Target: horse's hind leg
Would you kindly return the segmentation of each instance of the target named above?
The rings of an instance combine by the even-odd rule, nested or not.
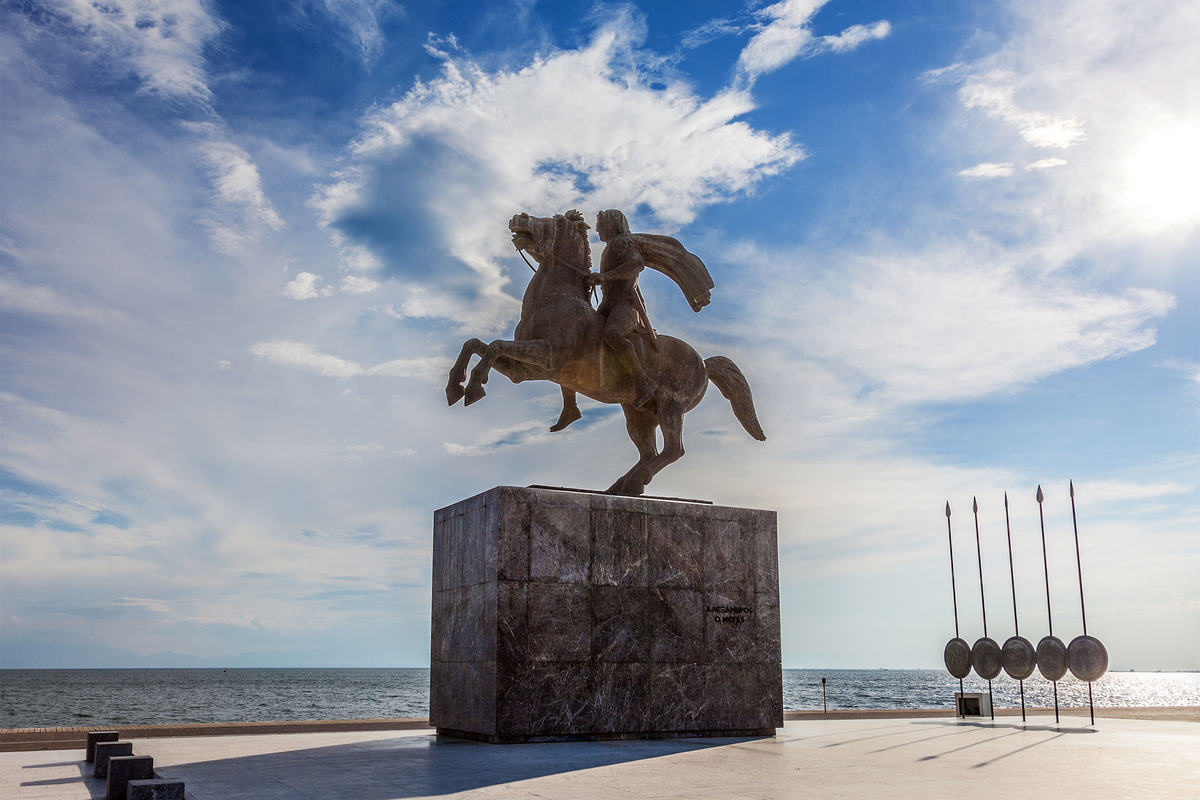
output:
[[[463,383],[466,379],[467,367],[472,356],[477,355],[482,356],[488,346],[476,337],[464,343],[458,358],[450,371],[446,391],[448,403],[451,407],[464,397]]]
[[[627,403],[623,406],[628,434],[640,453],[639,461],[623,476],[608,489],[606,493],[630,496],[640,496],[643,492],[646,481],[640,477],[657,454],[656,430],[657,424],[655,413],[637,409]]]
[[[643,468],[643,472],[635,476],[644,485],[649,484],[654,476],[667,466],[680,459],[684,455],[683,440],[683,423],[684,411],[681,405],[672,401],[660,400],[657,405],[657,422],[663,433],[663,450],[652,459]]]

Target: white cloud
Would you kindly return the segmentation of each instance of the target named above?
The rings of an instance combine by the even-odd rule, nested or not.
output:
[[[497,451],[544,441],[553,436],[548,430],[547,424],[542,420],[534,420],[499,429],[488,429],[477,437],[476,444],[464,445],[448,442],[443,445],[448,454],[456,456],[476,456],[485,455]]]
[[[284,227],[283,221],[267,199],[263,191],[258,170],[246,151],[222,137],[218,127],[209,123],[202,123],[188,126],[204,137],[197,147],[202,157],[211,170],[213,185],[218,196],[225,202],[242,209],[246,222],[276,230]]]
[[[393,0],[308,0],[309,5],[315,7],[340,30],[358,52],[365,63],[370,63],[381,53],[387,43],[379,24],[387,18],[403,14],[403,6]]]
[[[437,50],[444,60],[443,74],[429,83],[419,83],[400,100],[369,114],[352,149],[350,166],[311,201],[353,269],[382,268],[403,279],[408,299],[399,306],[405,315],[445,317],[469,324],[478,332],[496,331],[506,326],[519,307],[503,290],[506,280],[500,259],[513,254],[502,222],[518,210],[550,215],[571,208],[647,208],[665,228],[689,223],[699,209],[751,190],[757,182],[790,166],[805,156],[785,135],[769,136],[736,119],[755,108],[747,92],[727,91],[705,100],[677,81],[662,90],[651,88],[649,75],[637,67],[642,31],[636,19],[624,16],[600,29],[586,47],[554,52],[519,70],[490,73],[466,59]],[[342,223],[348,219],[395,217],[385,232],[365,234]],[[396,174],[409,174],[400,196]]]
[[[1013,174],[1014,168],[1012,163],[1001,163],[985,162],[960,171],[958,174],[963,176],[985,178],[1005,177]]]
[[[884,38],[891,33],[891,24],[885,20],[868,25],[856,24],[849,27],[838,35],[821,37],[822,46],[836,53],[847,52],[870,40]]]
[[[109,324],[128,321],[126,316],[118,311],[64,298],[59,293],[48,287],[44,286],[19,284],[0,279],[0,305],[10,313],[17,312],[42,316],[72,319],[99,324]]]
[[[322,295],[318,288],[323,280],[321,276],[306,271],[302,271],[286,284],[281,293],[286,297],[296,300],[314,299]]]
[[[1069,162],[1062,159],[1051,157],[1049,158],[1041,159],[1026,165],[1025,168],[1028,171],[1037,171],[1065,165]]]
[[[378,282],[364,277],[351,275],[343,278],[340,291],[344,293],[353,294],[363,294],[372,292],[379,288],[381,284]]]
[[[790,261],[788,254],[763,254],[751,249],[737,252],[739,261],[758,265],[764,285],[771,286],[771,311],[759,313],[756,333],[773,341],[781,330],[802,343],[804,352],[841,376],[844,384],[843,408],[854,409],[860,404],[852,398],[869,391],[880,409],[903,403],[965,401],[1026,384],[1067,369],[1145,349],[1156,341],[1152,323],[1175,307],[1174,298],[1164,292],[1132,288],[1118,294],[1097,292],[1048,270],[1029,253],[1008,253],[976,243],[940,253],[872,255],[842,265],[845,282],[832,285],[795,279],[805,271],[799,265],[785,286],[769,277]]]
[[[444,381],[452,363],[450,359],[441,357],[430,357],[414,359],[399,359],[368,367],[321,352],[310,345],[285,339],[257,343],[248,350],[256,358],[296,367],[324,376],[345,379],[362,375],[376,375],[415,378],[436,383]]]
[[[872,39],[882,39],[890,33],[891,27],[887,21],[881,21],[868,25],[854,24],[838,35],[818,37],[813,34],[810,27],[813,15],[829,0],[785,0],[756,12],[756,17],[767,22],[740,53],[737,67],[738,77],[751,84],[760,75],[776,70],[798,57],[810,56],[823,51],[847,52]]]
[[[966,108],[980,108],[988,115],[1014,124],[1025,141],[1034,146],[1065,148],[1079,144],[1088,138],[1081,122],[1075,119],[1056,117],[1044,112],[1023,110],[1016,103],[1013,97],[1016,88],[1012,83],[1014,76],[1010,73],[996,71],[980,78],[972,78],[960,89],[959,96]]]
[[[364,374],[366,370],[361,365],[318,351],[310,345],[288,340],[275,340],[255,344],[249,350],[250,354],[259,359],[264,359],[277,363],[301,368],[323,376],[344,379]]]
[[[219,370],[232,370],[232,362],[228,360],[218,360],[216,364]]]
[[[51,0],[51,5],[74,24],[84,37],[87,49],[95,56],[114,66],[122,65],[142,79],[144,90],[174,99],[191,100],[207,105],[211,98],[206,75],[203,50],[222,30],[223,24],[208,12],[202,0],[142,0],[122,6],[118,3],[100,3],[87,0]]]
[[[127,4],[89,2],[85,0],[51,0],[55,8],[73,27],[84,52],[104,69],[134,73],[142,82],[142,89],[171,103],[174,111],[196,119],[181,124],[197,136],[196,148],[211,177],[214,195],[224,207],[238,210],[240,220],[228,220],[225,208],[219,207],[198,222],[208,229],[212,249],[227,254],[239,253],[258,228],[278,230],[285,224],[264,194],[258,170],[246,151],[229,140],[229,136],[213,106],[204,53],[225,27],[223,22],[209,12],[201,0],[138,0]],[[29,16],[34,26],[44,22]]]

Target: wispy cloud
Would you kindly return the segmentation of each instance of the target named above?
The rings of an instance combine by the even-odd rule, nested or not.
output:
[[[1013,174],[1014,168],[1012,163],[1001,163],[985,162],[960,171],[958,174],[966,177],[987,178],[1005,177]]]
[[[855,24],[834,36],[816,36],[811,29],[812,17],[829,0],[785,0],[755,12],[760,28],[740,54],[737,66],[738,78],[747,83],[753,83],[760,75],[774,71],[799,57],[811,56],[824,51],[847,52],[870,40],[884,38],[890,33],[891,27],[888,21],[879,21],[869,25]]]
[[[259,359],[263,359],[279,364],[296,367],[327,377],[346,379],[362,375],[381,375],[395,377],[415,378],[437,383],[444,380],[452,362],[449,358],[433,357],[417,359],[399,359],[368,367],[321,352],[308,344],[287,340],[274,340],[258,343],[249,348],[249,353]]]
[[[1011,73],[997,71],[982,77],[972,78],[960,89],[959,95],[966,108],[979,108],[989,115],[1014,125],[1023,139],[1035,147],[1067,148],[1081,143],[1088,138],[1082,122],[1076,119],[1056,117],[1045,112],[1024,110],[1018,106],[1014,99],[1015,87]]]

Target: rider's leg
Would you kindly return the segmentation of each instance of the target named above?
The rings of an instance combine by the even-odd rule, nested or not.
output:
[[[561,387],[563,402],[563,407],[559,419],[550,429],[551,432],[556,432],[564,429],[573,422],[581,418],[581,413],[578,407],[576,399],[576,392],[565,387]]]
[[[622,314],[613,313],[606,324],[603,334],[603,339],[613,350],[619,364],[634,376],[636,398],[633,404],[635,408],[641,408],[652,398],[657,387],[656,382],[647,375],[631,342],[625,337],[634,330],[634,324]]]

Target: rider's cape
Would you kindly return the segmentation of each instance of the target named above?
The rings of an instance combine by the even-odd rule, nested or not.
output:
[[[693,310],[697,312],[710,303],[711,291],[715,285],[706,267],[700,258],[688,251],[675,239],[669,236],[650,234],[631,234],[641,254],[645,265],[668,276],[680,287]]]

